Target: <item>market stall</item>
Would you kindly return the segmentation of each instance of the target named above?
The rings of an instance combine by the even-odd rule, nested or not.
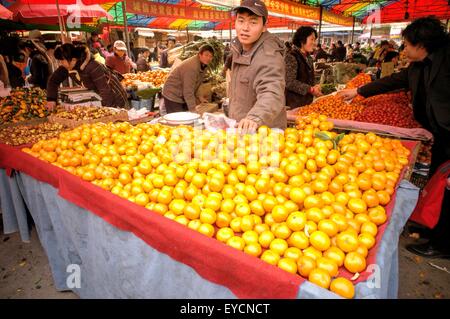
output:
[[[5,230],[11,231],[18,228],[26,232],[28,225],[24,225],[27,208],[35,221],[39,236],[48,254],[55,281],[59,289],[66,289],[67,266],[71,264],[81,265],[83,276],[82,289],[73,289],[82,297],[184,297],[297,298],[338,297],[332,293],[296,275],[237,250],[231,243],[225,245],[206,232],[199,233],[169,219],[181,222],[177,216],[161,216],[160,206],[134,197],[134,203],[115,195],[111,185],[97,182],[85,172],[73,170],[46,157],[46,152],[52,147],[39,143],[23,150],[1,145],[2,188],[1,201],[4,214]],[[367,284],[371,279],[372,267],[360,271],[358,276],[341,267],[338,275],[351,280],[356,287],[356,298],[394,298],[397,292],[397,241],[402,228],[413,208],[419,190],[408,183],[400,182],[404,169],[398,181],[391,201],[385,203],[387,222],[381,222],[367,257],[367,265],[376,264],[379,271],[381,284],[373,286]],[[408,156],[410,161],[415,142],[404,142]],[[136,130],[126,124],[117,124],[116,128]],[[75,138],[75,130],[60,136]],[[34,157],[38,155],[57,165],[61,168]],[[42,153],[36,154],[37,145],[44,148]],[[152,182],[156,187],[158,176],[152,176]],[[152,129],[148,124],[141,124],[140,128]],[[157,126],[161,132],[170,132],[162,126]],[[169,202],[158,197],[158,202]],[[178,208],[171,206],[172,211]],[[72,174],[80,174],[81,178]]]

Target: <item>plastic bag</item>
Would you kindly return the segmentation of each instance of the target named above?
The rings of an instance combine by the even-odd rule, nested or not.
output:
[[[222,114],[218,114],[204,113],[202,117],[204,122],[205,128],[208,130],[214,131],[219,130],[225,130],[229,128],[233,128],[235,127],[237,122],[234,120],[229,118]]]

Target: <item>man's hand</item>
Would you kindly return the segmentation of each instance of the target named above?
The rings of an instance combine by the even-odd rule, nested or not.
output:
[[[245,118],[241,120],[237,125],[238,132],[242,134],[252,133],[256,132],[256,130],[258,127],[258,123],[255,122],[255,121]]]
[[[321,91],[321,86],[319,85],[314,85],[316,86],[312,87],[311,94],[316,97],[322,96],[323,95]]]
[[[354,89],[349,89],[343,90],[337,93],[339,95],[337,96],[343,97],[344,100],[350,100],[357,96],[357,90],[356,88]]]
[[[52,101],[48,101],[46,105],[46,107],[49,112],[53,112],[55,110],[56,106],[56,102]]]

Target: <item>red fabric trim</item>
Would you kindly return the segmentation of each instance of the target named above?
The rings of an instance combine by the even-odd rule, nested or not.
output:
[[[133,233],[155,249],[191,267],[201,276],[209,281],[228,287],[238,298],[296,298],[301,284],[305,281],[302,277],[290,274],[259,259],[238,251],[216,240],[205,236],[149,210],[127,201],[90,183],[86,182],[64,170],[44,162],[8,145],[0,144],[0,167],[9,170],[17,170],[25,173],[40,181],[45,182],[59,189],[60,196],[73,203],[99,216],[112,225],[124,231],[128,231]],[[370,250],[367,265],[374,263],[380,242],[387,223],[379,228],[376,246]],[[395,193],[386,209],[389,222],[395,203]],[[416,146],[416,141],[403,141],[403,145],[411,150]],[[354,276],[342,267],[339,275],[348,278]],[[371,273],[364,272],[355,283],[366,280]]]

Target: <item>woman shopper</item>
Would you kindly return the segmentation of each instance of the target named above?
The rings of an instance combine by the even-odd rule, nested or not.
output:
[[[311,56],[316,46],[317,33],[315,29],[303,26],[298,29],[294,35],[293,40],[293,49],[285,56],[286,70],[286,105],[289,107],[294,108],[310,104],[313,100],[314,96],[322,96],[321,90],[319,85],[314,85],[315,78],[313,60]]]
[[[47,108],[51,110],[55,107],[58,96],[58,88],[61,83],[69,77],[69,71],[77,71],[81,81],[86,88],[94,91],[101,96],[103,106],[111,107],[128,108],[127,94],[120,82],[113,72],[105,66],[97,62],[92,56],[88,47],[84,46],[75,46],[72,44],[64,44],[61,46],[57,47],[54,53],[56,59],[60,61],[61,65],[50,77],[47,86]]]

